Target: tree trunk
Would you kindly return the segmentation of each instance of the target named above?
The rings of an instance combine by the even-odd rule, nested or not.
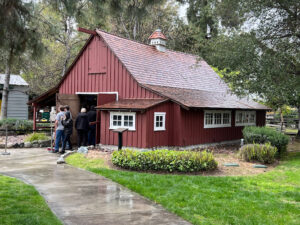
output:
[[[282,133],[283,129],[284,120],[283,115],[282,108],[280,108],[280,130]]]
[[[67,55],[64,61],[63,69],[62,72],[61,76],[64,76],[67,69],[68,64],[71,56],[71,48],[68,42],[65,47],[66,47],[67,51]]]
[[[10,58],[7,62],[6,69],[5,79],[3,89],[2,98],[1,111],[1,115],[0,119],[6,119],[7,117],[8,102],[9,86],[10,78],[11,66],[10,61],[11,63],[11,59]]]
[[[300,106],[298,106],[298,127],[297,138],[300,139]]]

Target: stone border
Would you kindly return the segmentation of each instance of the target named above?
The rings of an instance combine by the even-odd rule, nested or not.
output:
[[[65,162],[65,158],[69,156],[70,155],[75,154],[73,153],[77,153],[77,152],[75,149],[74,151],[70,151],[65,153],[66,154],[61,155],[57,161],[57,164],[64,164]]]
[[[12,143],[8,143],[7,146],[7,148],[33,148],[46,147],[50,147],[51,145],[51,140],[42,140],[40,141],[35,141],[31,143],[31,142]],[[0,148],[5,148],[5,144],[0,144]]]

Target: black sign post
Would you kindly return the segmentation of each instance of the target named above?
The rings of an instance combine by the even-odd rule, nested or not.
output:
[[[123,140],[122,136],[123,132],[124,132],[128,130],[128,128],[116,128],[118,129],[114,129],[113,132],[117,132],[118,134],[118,150],[121,150],[122,148],[122,147],[123,143],[122,145]]]

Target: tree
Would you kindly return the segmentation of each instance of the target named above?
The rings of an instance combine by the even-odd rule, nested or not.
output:
[[[23,76],[30,86],[30,91],[32,95],[41,94],[57,84],[57,83],[65,73],[70,64],[76,56],[86,40],[88,36],[77,31],[76,27],[80,26],[94,29],[98,27],[105,28],[106,26],[107,14],[104,9],[107,7],[107,4],[101,4],[105,1],[94,0],[82,0],[78,1],[72,0],[59,1],[43,0],[45,1],[36,2],[35,7],[34,14],[37,19],[36,21],[39,31],[42,36],[42,41],[46,48],[46,54],[42,57],[35,61],[33,61],[25,55],[22,57],[24,58],[22,68]]]
[[[8,102],[9,86],[11,70],[14,64],[18,62],[20,55],[26,53],[32,57],[30,58],[35,58],[42,54],[42,45],[40,41],[40,36],[35,27],[32,27],[33,16],[29,13],[32,11],[33,4],[31,2],[25,3],[20,0],[0,0],[0,48],[4,55],[5,65],[5,80],[3,90],[2,104],[1,111],[1,119],[7,118],[7,110]]]
[[[236,0],[232,1],[226,0],[217,1],[213,0],[187,0],[183,2],[193,3],[189,7],[188,14],[189,22],[195,26],[205,30],[205,24],[217,24],[215,33],[203,46],[205,50],[199,51],[199,55],[221,71],[223,71],[223,76],[226,81],[231,84],[233,91],[239,95],[251,95],[263,100],[269,105],[275,108],[281,108],[285,105],[289,105],[297,107],[300,115],[300,52],[299,54],[300,40],[299,20],[300,12],[300,2],[296,0],[272,0],[250,1]],[[213,19],[210,19],[210,15],[213,15]],[[300,123],[299,130],[298,135],[300,135]]]

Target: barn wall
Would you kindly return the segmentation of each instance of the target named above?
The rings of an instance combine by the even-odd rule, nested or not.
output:
[[[180,146],[196,145],[199,144],[211,143],[227,141],[240,139],[243,137],[242,132],[243,126],[239,126],[235,127],[235,110],[232,110],[231,127],[217,128],[204,128],[204,110],[189,110],[181,109],[182,125],[182,136]],[[257,111],[256,116],[256,126],[265,126],[265,111]]]
[[[59,91],[60,94],[74,94],[77,92],[109,92],[118,91],[120,99],[129,98],[127,99],[138,98],[161,98],[161,97],[153,93],[138,85],[138,84],[132,77],[114,54],[104,43],[99,36],[95,36],[89,44],[60,86]]]
[[[147,120],[146,113],[136,112],[136,122],[135,120],[136,130],[134,131],[125,131],[123,134],[123,146],[131,147],[146,148],[146,135],[147,137],[146,130],[146,124]],[[100,143],[106,145],[118,145],[118,134],[109,129],[110,125],[110,112],[106,111],[101,111],[101,130]]]
[[[8,99],[8,107],[7,114],[8,118],[25,119],[27,120],[28,118],[28,105],[26,104],[28,101],[28,95],[25,93],[28,89],[28,87],[22,86],[14,86],[14,89],[9,92]]]
[[[149,109],[146,114],[147,120],[147,128],[146,145],[149,148],[154,147],[167,146],[174,145],[173,141],[174,139],[173,135],[174,127],[174,111],[172,110],[174,106],[174,103],[170,102],[165,102],[167,103],[164,103]],[[157,112],[165,112],[166,114],[166,119],[165,124],[166,130],[162,131],[154,131],[154,113]]]
[[[257,126],[265,126],[266,124],[266,111],[262,110],[263,111],[257,111],[256,114],[257,122]]]

